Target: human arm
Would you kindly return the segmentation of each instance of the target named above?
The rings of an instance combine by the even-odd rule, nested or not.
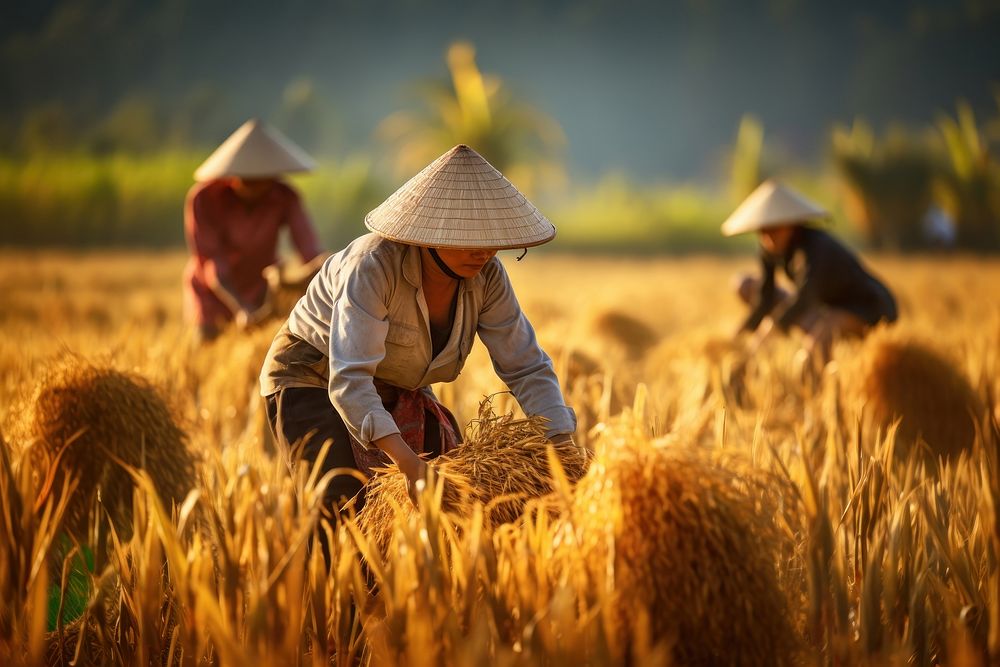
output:
[[[798,266],[796,273],[796,292],[784,309],[774,314],[775,326],[783,332],[787,332],[790,327],[797,322],[801,322],[804,315],[821,304],[821,296],[823,289],[823,281],[836,277],[836,269],[832,266],[828,266],[825,259],[821,253],[814,253],[808,256],[804,250],[799,250],[793,260]]]
[[[329,357],[329,377],[328,392],[331,403],[343,419],[351,436],[365,448],[385,436],[400,433],[390,413],[385,408],[374,386],[374,375],[385,354],[385,342],[389,329],[387,304],[391,291],[390,276],[375,257],[367,253],[350,261],[350,265],[327,267],[318,279],[326,281],[330,290]]]
[[[407,489],[409,497],[416,503],[418,494],[417,482],[427,479],[428,465],[408,446],[399,433],[394,433],[371,441],[374,445],[386,453],[404,475],[407,482]]]
[[[764,317],[773,309],[775,301],[775,262],[768,254],[762,254],[760,259],[762,271],[762,278],[756,304],[751,312],[739,328],[738,333],[757,331]]]
[[[486,283],[484,299],[478,322],[478,334],[489,352],[496,373],[508,387],[526,414],[543,416],[548,420],[547,434],[551,439],[562,434],[572,434],[576,428],[576,415],[565,403],[551,360],[538,345],[533,328],[521,309],[505,271],[499,261],[494,258],[484,271]]]

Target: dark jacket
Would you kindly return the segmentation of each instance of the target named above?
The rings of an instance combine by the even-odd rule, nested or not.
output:
[[[845,310],[854,314],[870,325],[883,321],[894,322],[897,318],[896,302],[888,289],[865,269],[851,251],[823,230],[803,226],[797,228],[784,255],[777,258],[762,249],[761,258],[763,277],[758,302],[744,324],[744,329],[752,331],[758,327],[763,317],[776,308],[775,269],[780,265],[797,288],[788,304],[772,314],[776,324],[784,331],[810,309],[823,306]]]

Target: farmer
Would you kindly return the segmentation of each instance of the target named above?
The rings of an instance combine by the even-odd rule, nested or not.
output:
[[[364,502],[363,480],[376,468],[394,462],[406,476],[411,495],[428,468],[423,459],[448,452],[460,442],[461,432],[452,414],[437,401],[429,385],[454,380],[462,369],[477,333],[485,344],[497,372],[527,414],[547,417],[549,438],[560,441],[570,438],[576,427],[575,413],[566,405],[550,359],[539,346],[533,330],[518,303],[496,251],[544,244],[555,236],[555,227],[478,153],[461,144],[442,155],[366,216],[365,225],[371,230],[328,259],[272,343],[261,372],[261,390],[275,439],[293,463],[302,460],[313,466],[327,441],[333,442],[321,464],[323,472],[337,468],[360,471],[363,475],[338,474],[327,489],[327,506],[352,506],[359,511]]]
[[[295,191],[279,179],[282,174],[313,169],[313,161],[280,133],[256,120],[250,120],[233,133],[195,172],[196,183],[188,193],[185,208],[185,232],[191,256],[185,271],[185,310],[197,327],[200,339],[206,342],[215,338],[227,323],[234,322],[239,329],[255,324],[270,313],[267,284],[262,271],[277,262],[279,231],[287,226],[293,243],[303,262],[308,262],[319,255],[320,249],[315,232]]]
[[[755,350],[777,330],[785,333],[793,326],[801,329],[806,337],[803,349],[805,356],[828,362],[833,341],[842,337],[862,337],[878,322],[894,322],[897,318],[896,303],[890,291],[864,268],[852,252],[826,232],[810,225],[815,221],[827,218],[828,214],[790,189],[774,181],[767,181],[758,187],[721,226],[725,237],[754,231],[759,234],[762,277],[743,276],[738,282],[739,296],[753,308],[738,332],[756,332],[753,345]],[[790,294],[775,284],[775,272],[780,266],[796,286]]]

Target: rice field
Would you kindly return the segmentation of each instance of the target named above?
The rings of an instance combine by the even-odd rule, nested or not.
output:
[[[575,448],[546,448],[536,422],[521,419],[479,344],[458,381],[435,389],[468,430],[468,450],[446,462],[414,511],[395,472],[380,478],[367,515],[327,524],[319,511],[325,480],[305,469],[293,474],[269,441],[255,384],[259,365],[278,322],[197,349],[181,321],[181,253],[0,253],[0,545],[0,664],[233,665],[992,665],[1000,661],[1000,262],[976,257],[874,258],[869,261],[899,296],[901,321],[863,342],[839,342],[825,372],[809,372],[796,361],[797,339],[779,339],[754,358],[732,336],[744,314],[730,279],[756,265],[747,258],[626,259],[530,253],[523,263],[505,259],[518,295],[581,420]],[[330,555],[316,546],[319,530]]]

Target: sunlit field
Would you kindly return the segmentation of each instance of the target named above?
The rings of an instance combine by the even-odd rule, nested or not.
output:
[[[494,480],[535,475],[542,495],[513,484],[524,514],[502,523],[490,503],[451,502],[448,481],[426,491],[416,512],[404,498],[386,499],[378,526],[352,519],[317,529],[323,481],[303,470],[293,476],[270,442],[255,385],[259,367],[279,320],[198,349],[185,328],[181,310],[182,253],[0,253],[0,423],[7,446],[0,472],[0,664],[82,664],[667,665],[988,665],[1000,658],[1000,432],[1000,261],[973,257],[871,258],[870,265],[898,294],[901,322],[863,342],[839,342],[825,371],[814,372],[797,361],[798,337],[776,340],[753,358],[733,336],[745,311],[731,288],[734,274],[757,269],[754,258],[583,258],[531,251],[522,262],[503,257],[520,301],[555,364],[569,402],[579,415],[578,452],[545,451],[535,423],[480,420],[480,403],[489,395],[495,416],[516,411],[479,343],[458,381],[435,389],[489,458],[475,474]],[[173,508],[157,501],[155,465],[136,473],[135,503],[126,518],[108,521],[111,489],[103,491],[95,512],[104,527],[82,619],[47,621],[50,594],[68,574],[55,557],[72,483],[54,484],[32,453],[46,447],[27,436],[33,392],[54,361],[107,366],[151,380],[175,414],[197,466],[193,492]],[[910,397],[898,421],[877,409],[898,394]],[[330,545],[329,568],[312,535],[323,530]],[[888,349],[921,351],[896,364]],[[105,402],[108,409],[127,416],[134,404]],[[512,451],[534,446],[534,459]]]

